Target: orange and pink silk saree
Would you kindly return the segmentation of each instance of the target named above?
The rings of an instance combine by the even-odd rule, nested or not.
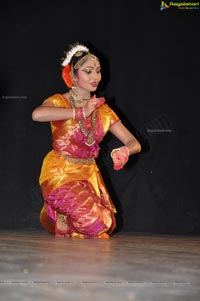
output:
[[[55,233],[55,226],[57,213],[66,215],[69,229],[69,236],[78,236],[87,238],[91,238],[103,233],[111,234],[116,226],[114,214],[116,210],[107,190],[100,172],[95,160],[98,156],[100,148],[99,144],[110,128],[114,123],[119,121],[118,117],[114,112],[107,104],[103,104],[96,111],[94,138],[96,142],[90,146],[85,144],[87,137],[83,134],[77,121],[72,119],[51,122],[52,138],[53,149],[47,154],[43,161],[39,181],[44,199],[44,205],[40,214],[40,220],[43,227],[50,233]],[[51,102],[56,107],[70,108],[71,106],[68,100],[64,98],[61,94],[55,94],[44,101]],[[84,125],[90,132],[91,123],[90,116],[84,121]]]

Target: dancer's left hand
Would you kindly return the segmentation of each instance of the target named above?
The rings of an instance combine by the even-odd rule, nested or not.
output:
[[[114,164],[114,170],[118,170],[122,169],[127,162],[129,158],[129,152],[128,148],[124,146],[125,147],[122,147],[115,149],[111,152],[111,156]]]

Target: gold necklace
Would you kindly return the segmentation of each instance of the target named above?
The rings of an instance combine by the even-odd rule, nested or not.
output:
[[[78,93],[75,93],[71,88],[69,92],[69,93],[72,97],[74,101],[74,103],[75,103],[79,106],[83,106],[87,100],[88,101],[90,98],[90,94],[89,96],[85,98],[81,98],[81,97],[76,94]]]
[[[87,138],[86,142],[84,143],[88,146],[92,146],[95,143],[94,134],[96,126],[96,110],[92,112],[91,119],[91,131],[89,132],[84,125],[82,120],[80,119],[79,118],[78,123],[82,132]],[[70,101],[71,104],[74,109],[76,108],[74,99],[71,93],[70,93],[69,97]]]

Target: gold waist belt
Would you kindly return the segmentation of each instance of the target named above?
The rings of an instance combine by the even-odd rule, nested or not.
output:
[[[93,158],[73,158],[69,156],[65,156],[67,155],[63,156],[64,159],[70,162],[78,164],[84,164],[82,165],[87,164],[91,165],[89,164],[93,164],[95,163],[95,159]]]

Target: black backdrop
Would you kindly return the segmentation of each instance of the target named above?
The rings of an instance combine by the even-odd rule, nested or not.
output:
[[[1,5],[0,15],[1,30],[1,74],[0,127],[1,131],[0,168],[1,177],[0,186],[0,225],[2,229],[40,228],[39,214],[43,201],[38,183],[38,179],[43,158],[51,148],[51,137],[49,123],[37,123],[32,121],[30,112],[46,98],[55,93],[63,93],[66,89],[61,77],[60,60],[67,44],[78,40],[84,41],[101,56],[103,68],[103,81],[98,95],[106,96],[108,102],[128,127],[140,140],[143,146],[142,153],[132,157],[126,167],[118,172],[113,170],[110,155],[111,149],[121,144],[109,134],[101,146],[101,151],[98,162],[109,191],[118,210],[117,219],[119,231],[186,234],[200,234],[200,212],[198,179],[200,166],[199,153],[199,126],[198,121],[199,99],[199,62],[200,46],[199,39],[200,19],[199,10],[188,10],[168,9],[160,12],[160,2],[144,0],[136,1],[99,1],[81,0],[61,1],[8,1]]]

